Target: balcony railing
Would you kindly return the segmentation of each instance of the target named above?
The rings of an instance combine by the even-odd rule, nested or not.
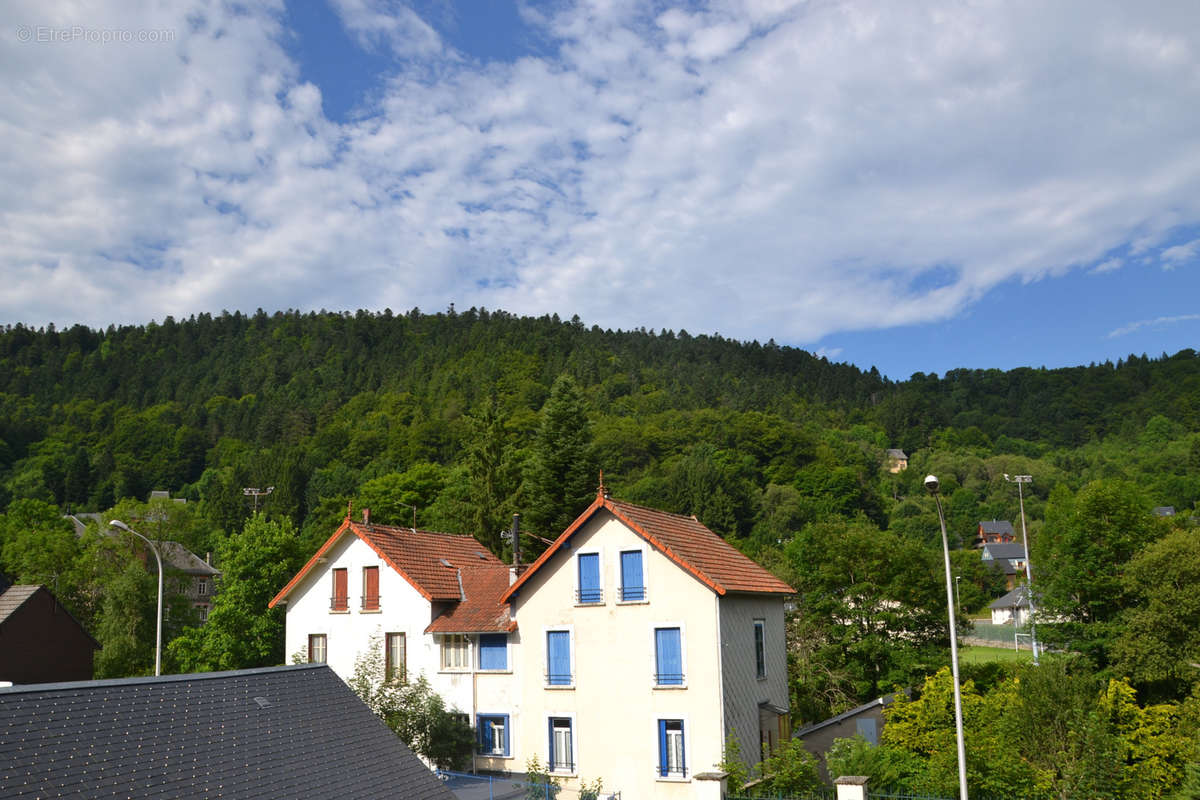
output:
[[[683,673],[661,672],[655,672],[655,681],[657,686],[680,686],[684,684],[685,677]]]
[[[381,596],[377,594],[373,595],[366,595],[361,598],[361,609],[365,611],[374,611],[380,609],[380,602]]]
[[[593,589],[581,589],[576,592],[576,601],[580,604],[596,604],[603,603],[603,590],[598,587]]]
[[[644,586],[634,586],[624,587],[618,589],[619,600],[623,602],[642,601],[646,600],[646,591]]]
[[[331,599],[330,606],[331,610],[336,611],[347,611],[349,606],[349,595],[334,595]]]

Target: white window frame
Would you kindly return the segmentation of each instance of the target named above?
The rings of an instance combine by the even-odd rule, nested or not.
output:
[[[391,683],[407,683],[407,670],[408,650],[407,633],[403,631],[385,631],[384,636],[384,656],[385,680]],[[387,672],[389,663],[393,660],[391,650],[392,637],[400,637],[403,649],[403,655],[399,667],[399,673],[388,676]],[[397,665],[392,664],[393,671]]]
[[[681,621],[658,621],[651,624],[649,630],[650,652],[650,670],[653,690],[675,690],[686,689],[688,685],[687,640],[686,624]],[[657,629],[679,628],[680,637],[680,658],[681,670],[683,678],[681,684],[659,684],[657,678],[658,674],[657,651]]]
[[[631,604],[645,604],[649,602],[649,591],[648,568],[649,562],[647,548],[644,546],[619,547],[618,551],[616,568],[617,572],[617,584],[618,588],[616,593],[617,603],[622,605]],[[638,600],[627,600],[621,599],[621,593],[624,589],[620,555],[625,552],[641,552],[643,598]]]
[[[541,648],[542,652],[543,682],[546,689],[555,690],[573,690],[576,685],[578,668],[579,664],[573,625],[560,625],[558,626],[547,626],[543,628]],[[568,633],[571,672],[569,684],[550,684],[549,679],[550,670],[549,657],[548,636],[549,632],[564,632]],[[566,716],[564,715],[551,715],[555,716]]]
[[[580,762],[578,748],[578,736],[576,716],[574,712],[568,713],[550,713],[546,714],[547,747],[547,772],[552,775],[567,776],[574,776],[578,774]],[[550,758],[550,744],[549,739],[550,729],[550,720],[557,718],[569,719],[570,723],[571,770],[556,770]]]
[[[472,652],[470,637],[465,634],[442,634],[441,638],[439,655],[441,672],[470,672],[472,668]],[[449,664],[447,654],[460,650],[457,646],[451,645],[461,643],[461,659],[455,657],[455,661],[461,660],[461,664]]]
[[[513,758],[515,727],[512,722],[514,714],[507,712],[477,712],[475,718],[477,729],[482,718],[502,718],[504,722],[505,736],[507,748],[502,744],[499,754],[493,750],[489,752],[475,752],[478,757],[497,759],[504,758]]]
[[[324,633],[314,633],[307,636],[308,663],[328,663],[328,635]],[[314,649],[313,645],[315,640],[319,640],[321,644],[321,657],[319,660],[314,657]]]
[[[208,582],[206,578],[197,578],[197,596],[204,597],[208,596]]]
[[[575,606],[591,606],[606,605],[605,590],[606,586],[605,575],[605,561],[602,551],[597,549],[577,552],[573,558],[575,590]],[[580,579],[580,557],[594,554],[597,558],[597,567],[599,582],[600,600],[584,601],[581,594],[582,590]]]
[[[693,763],[690,751],[692,737],[690,720],[687,714],[680,713],[676,714],[664,712],[654,714],[653,718],[652,743],[652,751],[655,755],[655,765],[654,772],[656,781],[682,783],[690,782],[695,771],[691,766]],[[662,775],[660,759],[658,731],[659,722],[664,720],[679,720],[682,724],[684,773]]]

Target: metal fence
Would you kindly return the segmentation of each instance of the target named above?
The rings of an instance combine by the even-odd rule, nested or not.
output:
[[[621,800],[621,791],[605,789],[596,795],[562,787],[550,780],[532,781],[524,773],[498,774],[477,774],[438,770],[434,773],[444,782],[458,800]]]
[[[1020,644],[1028,649],[1029,639],[1029,626],[1014,627],[1010,624],[995,624],[979,620],[973,620],[974,631],[964,636],[964,640],[969,641],[974,640],[994,646],[1009,647],[1016,649],[1016,635],[1021,633]]]
[[[747,794],[727,794],[724,800],[836,800],[836,789],[832,787],[823,787],[796,794],[784,795],[780,793],[764,792]]]

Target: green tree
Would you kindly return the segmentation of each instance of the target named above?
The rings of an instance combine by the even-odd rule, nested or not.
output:
[[[822,784],[818,773],[816,757],[804,748],[803,743],[795,738],[781,743],[762,763],[761,770],[764,778],[762,787],[768,792],[776,796],[796,796],[818,789]]]
[[[527,488],[528,512],[525,518],[532,532],[547,538],[555,538],[585,509],[595,494],[598,472],[592,461],[590,452],[591,432],[583,397],[575,382],[569,375],[563,374],[555,381],[549,397],[541,411],[541,422],[534,442],[525,483]]]
[[[368,647],[357,655],[354,672],[347,684],[415,753],[428,758],[440,769],[459,769],[469,762],[474,745],[474,738],[471,728],[460,720],[457,710],[447,709],[443,700],[431,687],[425,676],[420,674],[415,681],[386,680],[381,637],[378,633],[370,639]]]
[[[223,537],[217,545],[217,565],[223,572],[206,626],[188,629],[168,647],[172,666],[180,672],[196,672],[260,667],[284,663],[284,612],[282,608],[268,609],[268,602],[290,579],[302,564],[303,558],[298,546],[298,535],[290,520],[272,521],[260,515],[251,518],[240,532]]]
[[[77,594],[80,590],[74,572],[80,549],[72,526],[53,505],[40,500],[18,499],[10,504],[6,513],[0,516],[0,573],[6,573],[17,584],[44,584],[61,600],[69,606],[78,601]]]

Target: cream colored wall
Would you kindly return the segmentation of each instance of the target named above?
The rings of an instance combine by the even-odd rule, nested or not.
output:
[[[692,797],[692,774],[711,769],[722,757],[723,740],[717,608],[716,594],[646,543],[606,511],[600,511],[572,539],[570,549],[555,555],[522,589],[513,605],[521,631],[522,669],[518,674],[522,702],[514,733],[513,752],[519,768],[535,753],[544,765],[548,757],[548,717],[574,716],[576,773],[566,784],[602,779],[607,792],[620,790],[623,797]],[[654,628],[681,627],[685,688],[655,688]],[[657,719],[684,719],[687,780],[657,779],[658,749]],[[571,630],[574,688],[546,688],[546,633],[550,629]],[[647,601],[643,603],[617,603],[620,551],[642,548]],[[576,605],[578,553],[600,552],[604,604]]]

